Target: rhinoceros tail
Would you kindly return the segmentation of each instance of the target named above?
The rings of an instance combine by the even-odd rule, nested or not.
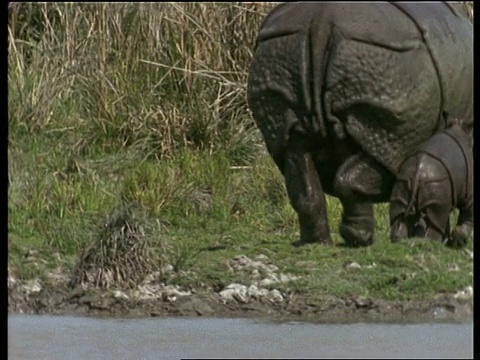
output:
[[[416,214],[417,210],[416,206],[415,206],[418,194],[419,184],[418,176],[416,176],[409,182],[410,188],[409,198],[408,201],[407,206],[405,210],[405,216],[412,216]]]
[[[414,155],[411,155],[415,157],[415,171],[413,177],[404,178],[403,180],[407,182],[408,195],[404,197],[407,197],[402,201],[406,202],[405,211],[404,209],[403,216],[405,217],[414,216],[418,210],[416,205],[418,196],[419,188],[419,165],[423,162],[422,157],[426,155],[418,153]],[[406,162],[410,162],[414,159],[410,158]]]
[[[330,56],[330,49],[333,45],[332,32],[333,25],[331,22],[331,15],[327,6],[316,13],[313,17],[310,25],[308,42],[309,42],[312,85],[310,97],[312,100],[312,114],[322,137],[327,138],[326,123],[326,118],[324,110],[323,91],[328,60]]]

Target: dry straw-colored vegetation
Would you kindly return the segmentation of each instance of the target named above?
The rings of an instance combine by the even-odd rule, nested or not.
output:
[[[108,151],[133,146],[151,156],[171,155],[176,148],[185,146],[213,150],[219,147],[225,148],[240,160],[259,139],[248,114],[245,99],[245,85],[255,34],[265,13],[274,4],[238,3],[168,3],[142,4],[12,3],[9,6],[9,103],[11,132],[21,131],[33,134],[43,131],[60,134],[70,145],[68,150],[76,153],[91,151],[93,147]]]
[[[86,153],[96,150],[116,151],[120,148],[133,146],[143,152],[146,157],[170,155],[178,148],[188,146],[214,151],[219,148],[226,149],[237,162],[247,162],[258,151],[260,139],[248,111],[245,99],[245,85],[256,32],[263,17],[277,3],[143,3],[139,4],[119,3],[10,3],[8,28],[9,96],[9,122],[11,134],[23,133],[36,134],[40,131],[61,136],[71,154]],[[464,3],[473,18],[473,1]]]

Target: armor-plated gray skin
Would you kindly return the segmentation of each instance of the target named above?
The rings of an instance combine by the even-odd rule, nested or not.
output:
[[[287,3],[277,6],[266,18],[260,29],[248,80],[247,99],[254,118],[264,138],[268,150],[284,177],[290,201],[299,216],[301,242],[331,243],[330,231],[326,212],[325,193],[339,198],[344,208],[340,232],[348,245],[359,246],[372,244],[374,227],[373,202],[388,202],[399,166],[417,146],[426,140],[436,131],[447,127],[445,113],[462,120],[462,126],[469,132],[473,127],[473,28],[461,4],[429,3],[326,3]]]
[[[471,139],[459,125],[454,125],[450,128],[440,132],[433,136],[418,148],[416,152],[402,164],[395,184],[392,191],[390,210],[391,238],[394,242],[410,237],[416,236],[429,238],[435,240],[447,240],[447,244],[459,247],[466,245],[473,228],[473,152]],[[459,215],[456,227],[450,235],[450,214],[455,208],[459,208]]]

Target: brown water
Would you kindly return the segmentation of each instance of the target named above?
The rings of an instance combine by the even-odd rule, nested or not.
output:
[[[8,359],[63,359],[164,359],[201,358],[341,358],[473,358],[473,323],[451,324],[363,324],[335,325],[296,323],[272,323],[238,319],[196,319],[174,318],[164,319],[154,318],[133,320],[21,315],[8,315]]]

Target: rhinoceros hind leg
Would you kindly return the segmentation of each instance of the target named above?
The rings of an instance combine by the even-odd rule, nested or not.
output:
[[[299,139],[292,137],[289,142],[285,154],[285,161],[282,172],[284,176],[288,195],[291,203],[298,215],[300,227],[300,243],[312,243],[316,242],[328,245],[332,243],[331,239],[326,207],[325,194],[323,189],[311,155],[302,145]]]
[[[339,230],[341,235],[345,241],[346,245],[354,247],[367,246],[372,245],[374,241],[374,228],[375,224],[374,220],[373,203],[364,203],[347,200],[342,200],[342,204],[344,210]]]
[[[452,189],[450,183],[450,179],[443,165],[436,160],[432,162],[433,158],[426,158],[421,161],[424,167],[422,171],[429,171],[428,176],[432,180],[422,180],[418,190],[417,201],[417,206],[418,212],[422,217],[426,224],[426,229],[422,237],[436,241],[446,242],[450,236],[450,214],[453,209],[452,200]]]
[[[397,242],[416,236],[423,237],[422,233],[425,231],[426,225],[424,221],[415,212],[411,207],[414,199],[411,198],[416,195],[411,193],[411,182],[409,178],[399,177],[393,187],[390,200],[389,216],[390,220],[390,238],[393,243]],[[410,174],[402,174],[406,176]],[[410,162],[413,160],[407,160]]]
[[[467,244],[472,231],[472,225],[470,224],[462,224],[464,225],[457,226],[453,229],[450,239],[446,242],[447,246],[455,248],[462,248],[466,246]]]

